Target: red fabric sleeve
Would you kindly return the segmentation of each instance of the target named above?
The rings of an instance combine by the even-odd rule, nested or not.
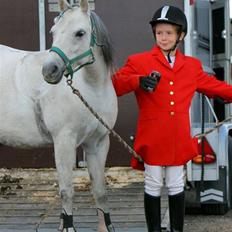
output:
[[[139,80],[140,76],[144,75],[144,71],[140,69],[138,64],[136,64],[135,60],[128,58],[126,64],[113,75],[112,80],[117,96],[120,96],[136,90],[138,87],[139,89]]]
[[[220,97],[229,102],[232,102],[232,86],[223,81],[216,79],[216,77],[212,76],[210,76],[204,72],[201,66],[200,61],[199,64],[197,76],[197,91],[202,93],[210,97]]]

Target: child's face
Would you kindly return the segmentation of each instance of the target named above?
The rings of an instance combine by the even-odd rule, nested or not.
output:
[[[158,23],[155,28],[155,32],[156,42],[159,47],[164,51],[162,52],[169,52],[174,46],[179,36],[177,32],[177,27],[171,24],[163,23]],[[184,33],[182,32],[179,40],[182,40],[184,36]]]

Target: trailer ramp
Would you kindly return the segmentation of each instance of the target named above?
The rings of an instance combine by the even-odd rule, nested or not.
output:
[[[34,232],[36,227],[38,227],[38,232],[53,232],[57,231],[61,206],[60,205],[60,199],[58,195],[58,185],[55,169],[40,169],[34,170],[32,169],[24,170],[15,169],[11,170],[1,169],[0,172],[0,232]],[[143,181],[143,172],[139,172],[126,168],[108,168],[106,172],[107,189],[112,219],[116,231],[125,232],[147,232],[143,205],[143,194],[144,190]],[[76,169],[74,172],[74,184],[75,188],[74,205],[74,223],[79,232],[97,232],[97,216],[94,201],[90,189],[89,177],[86,169]],[[166,228],[167,218],[167,195],[163,191],[162,202],[162,218],[164,218],[162,225]]]

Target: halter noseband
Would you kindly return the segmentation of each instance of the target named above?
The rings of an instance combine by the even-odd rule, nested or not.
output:
[[[96,36],[94,33],[94,23],[92,18],[90,15],[91,25],[91,32],[90,47],[88,50],[77,56],[71,59],[69,59],[65,53],[59,48],[54,46],[49,50],[50,52],[52,51],[59,55],[59,56],[63,61],[66,67],[66,71],[65,76],[69,76],[70,75],[72,79],[74,73],[83,67],[87,65],[91,64],[95,62],[95,58],[93,52],[93,48],[96,43]],[[91,60],[86,62],[85,63],[80,65],[73,69],[72,65],[78,61],[83,59],[84,58],[89,56],[91,56]]]

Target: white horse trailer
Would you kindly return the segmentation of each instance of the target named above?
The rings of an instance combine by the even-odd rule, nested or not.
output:
[[[231,75],[231,25],[232,18],[231,14],[232,0],[221,0],[207,1],[197,0],[191,5],[185,3],[185,10],[189,23],[189,34],[186,39],[185,48],[186,54],[198,57],[202,61],[203,65],[210,67],[216,74],[217,78],[228,83],[232,84]],[[195,191],[195,203],[200,209],[202,213],[215,214],[222,214],[226,213],[228,209],[232,208],[232,121],[229,121],[207,135],[206,138],[216,155],[216,161],[208,164],[197,164],[191,161],[187,164],[187,180],[191,182]],[[192,103],[191,112],[192,134],[193,136],[199,133],[202,133],[202,129],[206,131],[216,126],[218,122],[230,117],[232,109],[232,104],[222,104],[216,100],[207,100],[204,106],[205,96],[201,96],[200,94],[196,94]],[[204,110],[204,121],[202,125],[203,115]],[[211,103],[212,108],[208,103]]]

